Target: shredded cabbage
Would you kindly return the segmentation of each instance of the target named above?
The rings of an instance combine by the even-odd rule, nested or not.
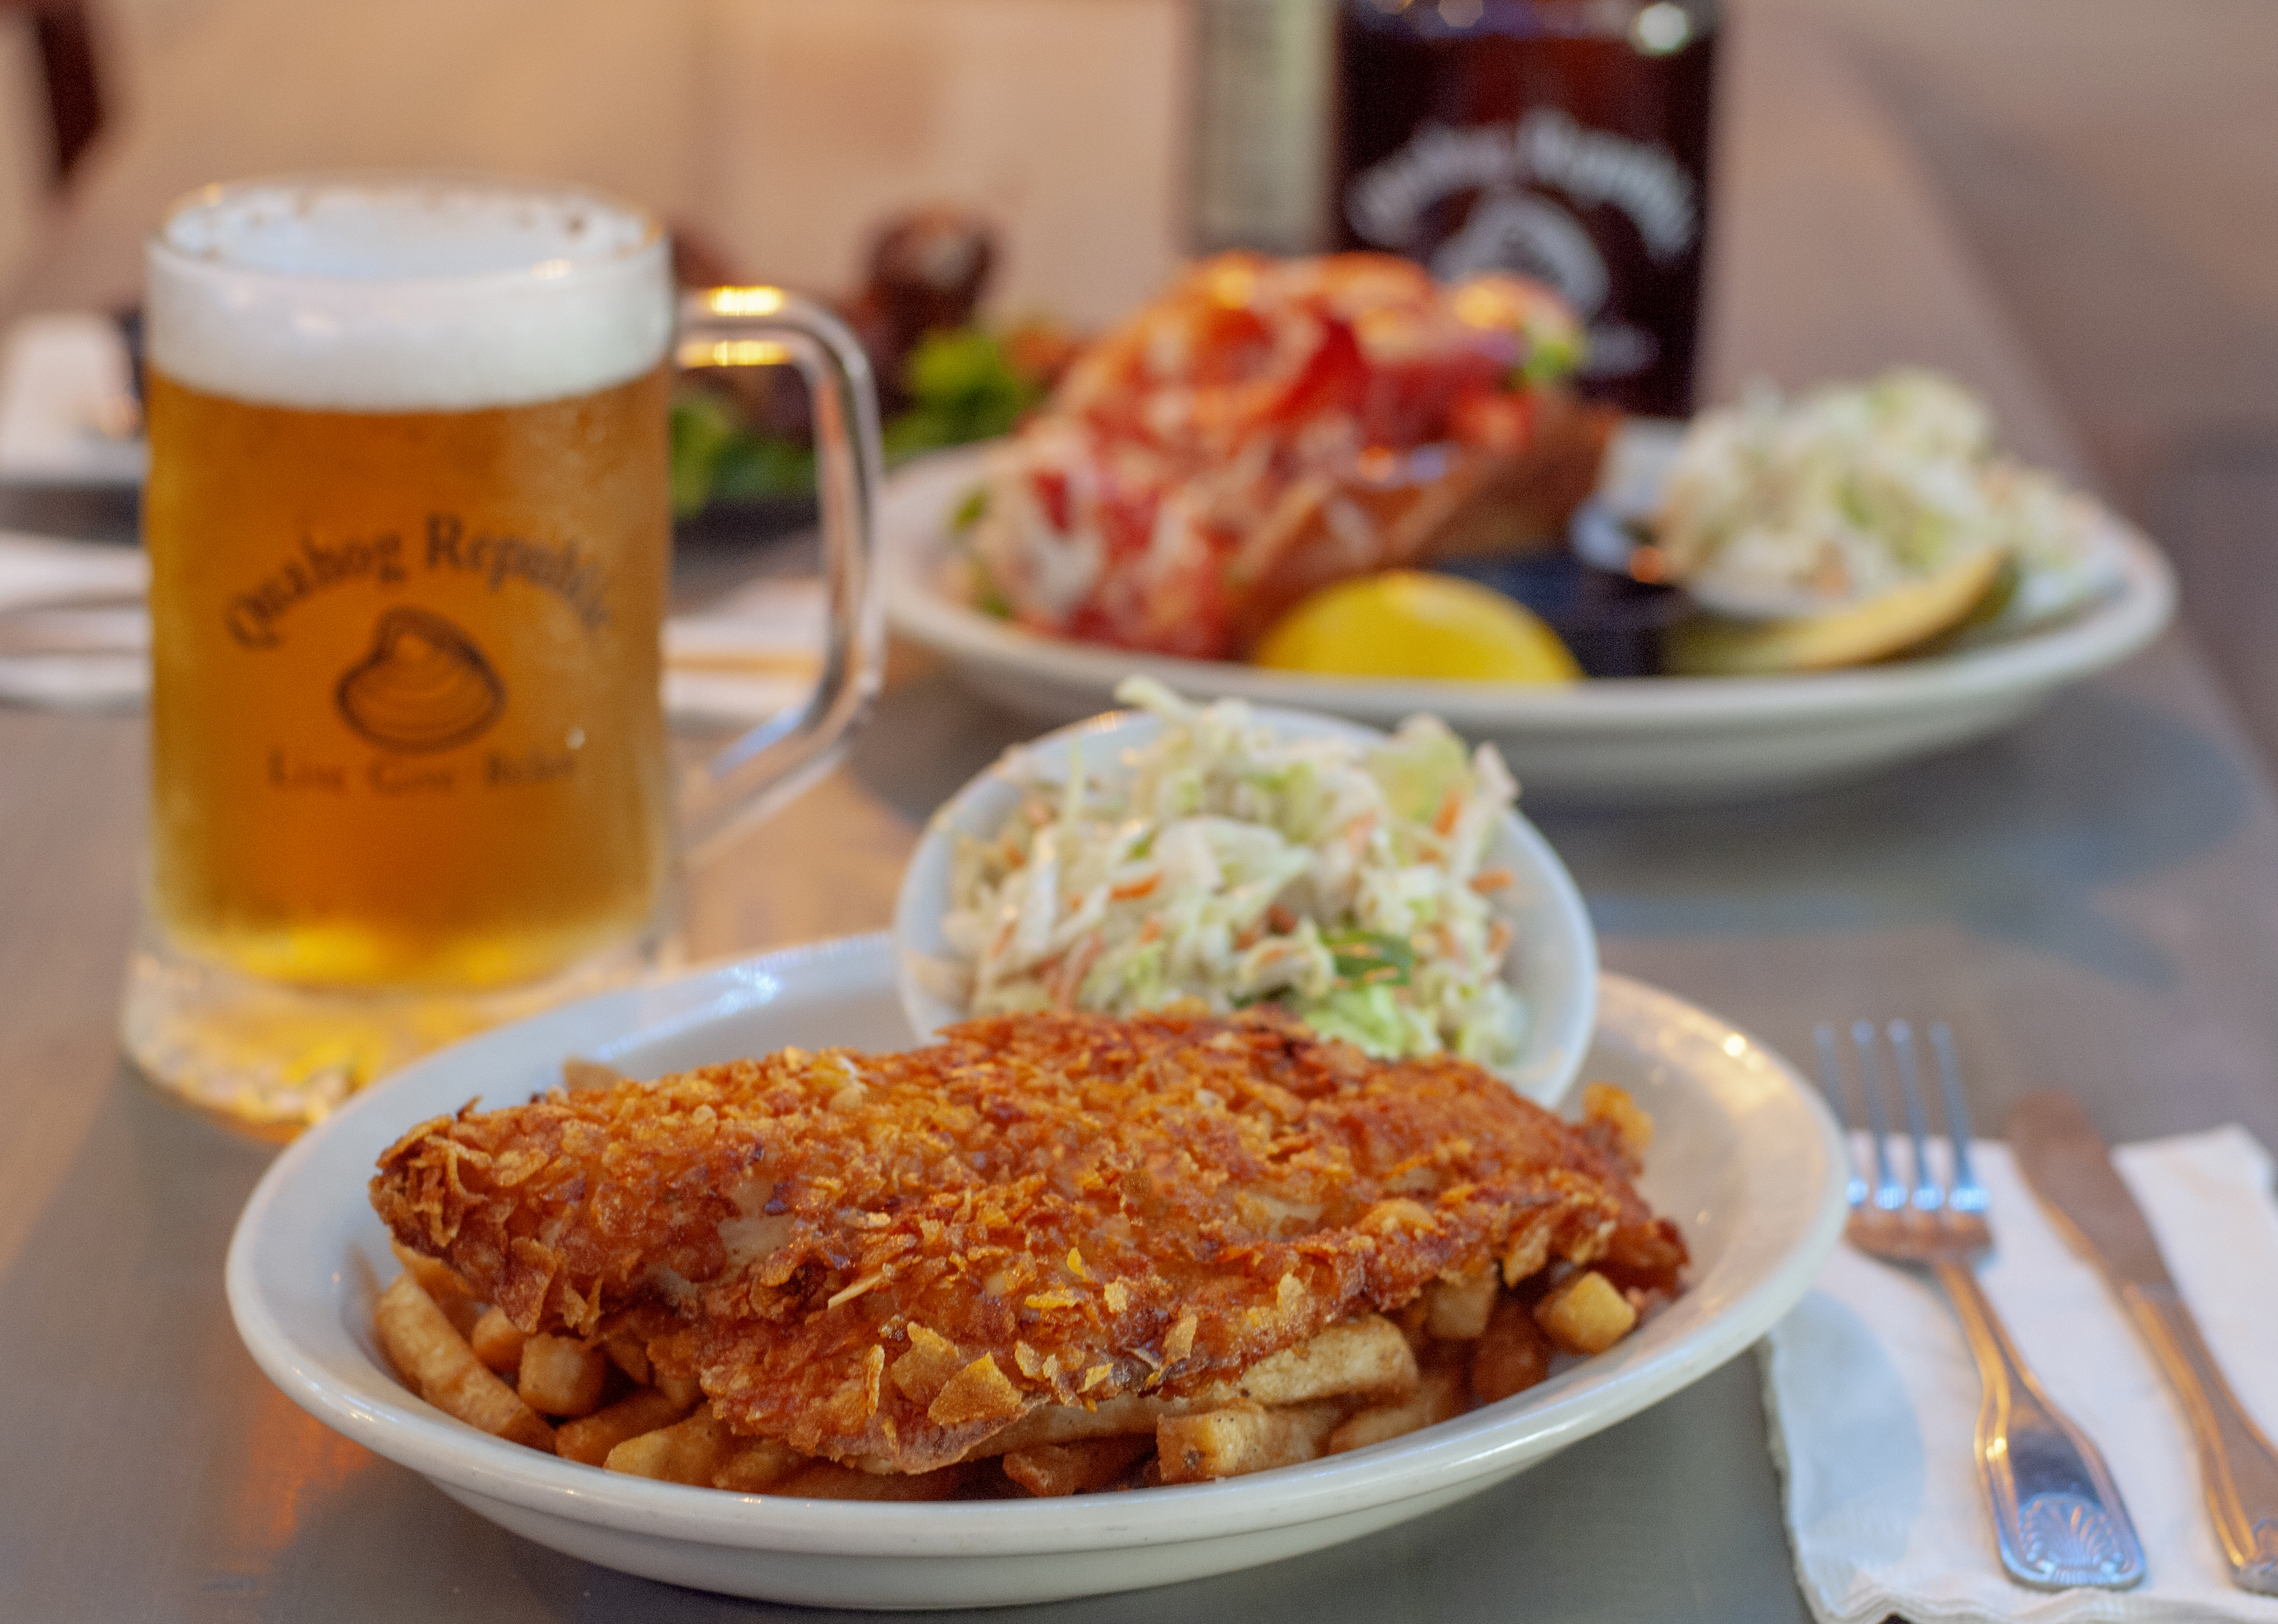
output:
[[[970,972],[969,1006],[975,1015],[1069,1007],[1123,1015],[1193,999],[1221,1012],[1268,1000],[1380,1058],[1450,1051],[1494,1067],[1516,1058],[1526,1033],[1526,1010],[1502,974],[1511,934],[1487,900],[1510,875],[1480,868],[1497,822],[1515,802],[1516,784],[1491,745],[1470,753],[1437,718],[1416,716],[1373,749],[1339,739],[1279,737],[1235,699],[1197,707],[1151,679],[1131,677],[1116,697],[1159,718],[1162,730],[1107,777],[1087,777],[1080,763],[1056,782],[1032,757],[1009,764],[1024,779],[1021,804],[993,837],[959,836],[943,935]]]
[[[1991,416],[1981,400],[1949,378],[1922,369],[1896,369],[1865,385],[1825,387],[1787,403],[1767,387],[1752,391],[1739,406],[1701,414],[1689,431],[1669,474],[1653,529],[1673,576],[1718,601],[1832,605],[1865,599],[1935,572],[1966,553],[1990,546],[2007,551],[2022,576],[2011,629],[2077,608],[2108,584],[2091,543],[2098,509],[2052,477],[1993,454]]]

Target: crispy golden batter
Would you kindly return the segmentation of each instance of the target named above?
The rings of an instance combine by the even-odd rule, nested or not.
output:
[[[1686,1254],[1673,1226],[1653,1218],[1629,1186],[1612,1133],[1570,1128],[1473,1065],[1445,1057],[1380,1064],[1270,1013],[1230,1018],[1031,1015],[967,1022],[932,1047],[893,1055],[798,1051],[424,1123],[382,1156],[371,1201],[403,1244],[447,1261],[525,1331],[643,1335],[661,1376],[693,1374],[730,1427],[825,1456],[918,1472],[959,1459],[1031,1409],[1148,1391],[1173,1397],[1250,1366],[1354,1315],[1408,1304],[1431,1282],[1499,1259],[1513,1281],[1552,1259],[1596,1262],[1621,1285],[1670,1289]]]

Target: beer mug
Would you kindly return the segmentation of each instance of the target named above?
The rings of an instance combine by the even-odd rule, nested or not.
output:
[[[883,630],[870,557],[880,454],[875,399],[860,347],[829,314],[775,288],[715,289],[675,306],[666,235],[645,211],[578,190],[458,178],[343,176],[211,187],[177,204],[148,244],[146,539],[153,634],[151,818],[142,928],[130,967],[121,1027],[129,1056],[153,1080],[240,1123],[290,1132],[373,1078],[440,1042],[641,972],[666,942],[681,858],[758,816],[826,768],[877,686]],[[675,787],[659,689],[670,549],[668,403],[676,358],[681,364],[799,364],[813,389],[829,620],[820,683],[806,708],[741,737]]]

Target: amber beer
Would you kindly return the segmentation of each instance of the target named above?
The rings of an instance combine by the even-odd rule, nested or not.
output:
[[[245,184],[194,194],[160,225],[148,253],[149,476],[144,502],[154,642],[151,845],[142,941],[129,974],[124,1037],[143,1071],[212,1107],[254,1120],[294,1125],[424,1047],[637,969],[658,935],[675,858],[658,671],[669,546],[667,392],[674,313],[665,240],[646,214],[585,194],[473,180],[375,178]]]
[[[121,1013],[125,1048],[146,1077],[238,1122],[287,1132],[436,1044],[621,980],[656,962],[679,856],[701,856],[828,767],[877,687],[883,630],[871,562],[880,460],[875,401],[860,342],[829,313],[779,288],[719,288],[675,302],[663,233],[646,212],[582,192],[455,177],[334,177],[210,187],[175,208],[149,242],[145,300],[151,464],[144,506],[154,637],[152,810],[149,886]],[[820,681],[803,710],[741,737],[669,784],[659,687],[669,552],[669,366],[767,364],[784,358],[802,370],[814,399],[827,622]]]
[[[657,663],[668,554],[666,372],[654,365],[637,377],[572,397],[466,410],[359,412],[271,405],[202,389],[154,368],[148,395],[155,469],[145,497],[158,664],[153,694],[154,903],[157,923],[183,951],[264,979],[335,987],[495,987],[538,980],[641,935],[658,910],[670,851]]]

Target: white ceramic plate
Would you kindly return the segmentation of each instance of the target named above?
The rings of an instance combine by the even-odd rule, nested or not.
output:
[[[1839,780],[1985,736],[2023,719],[2062,686],[2120,662],[2152,642],[2173,614],[2173,574],[2155,547],[2130,528],[2110,518],[2098,537],[2121,583],[2111,595],[2068,622],[2007,642],[1945,655],[1831,673],[1772,678],[1647,678],[1594,681],[1562,687],[1311,676],[1235,664],[1150,656],[1044,637],[981,614],[936,589],[948,513],[975,482],[980,453],[968,447],[912,464],[888,482],[880,532],[888,613],[896,630],[941,652],[964,682],[988,698],[1040,721],[1067,721],[1106,708],[1117,682],[1142,671],[1194,698],[1237,695],[1260,703],[1323,711],[1385,728],[1418,711],[1433,711],[1469,738],[1495,741],[1533,798],[1603,804],[1679,803],[1742,797]],[[1631,461],[1617,438],[1614,480]]]
[[[1569,873],[1539,831],[1514,813],[1494,833],[1484,865],[1510,869],[1514,882],[1489,900],[1514,934],[1505,974],[1530,1016],[1525,1044],[1503,1073],[1523,1094],[1554,1108],[1571,1086],[1592,1038],[1595,1010],[1598,953],[1587,911]],[[1008,757],[972,781],[935,813],[903,877],[894,919],[902,1006],[914,1031],[927,1037],[967,1011],[941,995],[942,969],[953,957],[941,932],[957,834],[992,838],[1018,805],[1023,791]],[[1081,751],[1089,778],[1115,772],[1123,752],[1157,736],[1160,725],[1152,715],[1114,711],[1015,748],[1058,777],[1070,751]],[[1253,712],[1257,721],[1281,736],[1343,738],[1365,744],[1382,741],[1382,732],[1329,717],[1264,707]]]
[[[1055,1500],[891,1505],[738,1495],[604,1473],[501,1442],[454,1421],[408,1393],[387,1371],[371,1330],[372,1299],[397,1270],[364,1191],[377,1156],[407,1128],[476,1097],[505,1106],[554,1083],[563,1057],[585,1055],[642,1076],[795,1044],[892,1048],[910,1041],[893,990],[891,946],[883,934],[796,949],[588,1000],[442,1051],[349,1104],[285,1151],[258,1186],[236,1228],[226,1264],[227,1297],[245,1346],[279,1389],[329,1427],[417,1472],[478,1513],[537,1542],[595,1563],[699,1589],[806,1604],[908,1608],[1037,1602],[1206,1576],[1309,1552],[1426,1513],[1500,1482],[1691,1383],[1742,1351],[1800,1298],[1838,1237],[1843,1215],[1840,1141],[1816,1096],[1777,1056],[1717,1018],[1636,982],[1606,977],[1589,1075],[1624,1086],[1656,1117],[1657,1133],[1642,1189],[1657,1210],[1678,1221],[1694,1256],[1689,1291],[1625,1342],[1524,1394],[1394,1442],[1298,1468],[1203,1485]]]

